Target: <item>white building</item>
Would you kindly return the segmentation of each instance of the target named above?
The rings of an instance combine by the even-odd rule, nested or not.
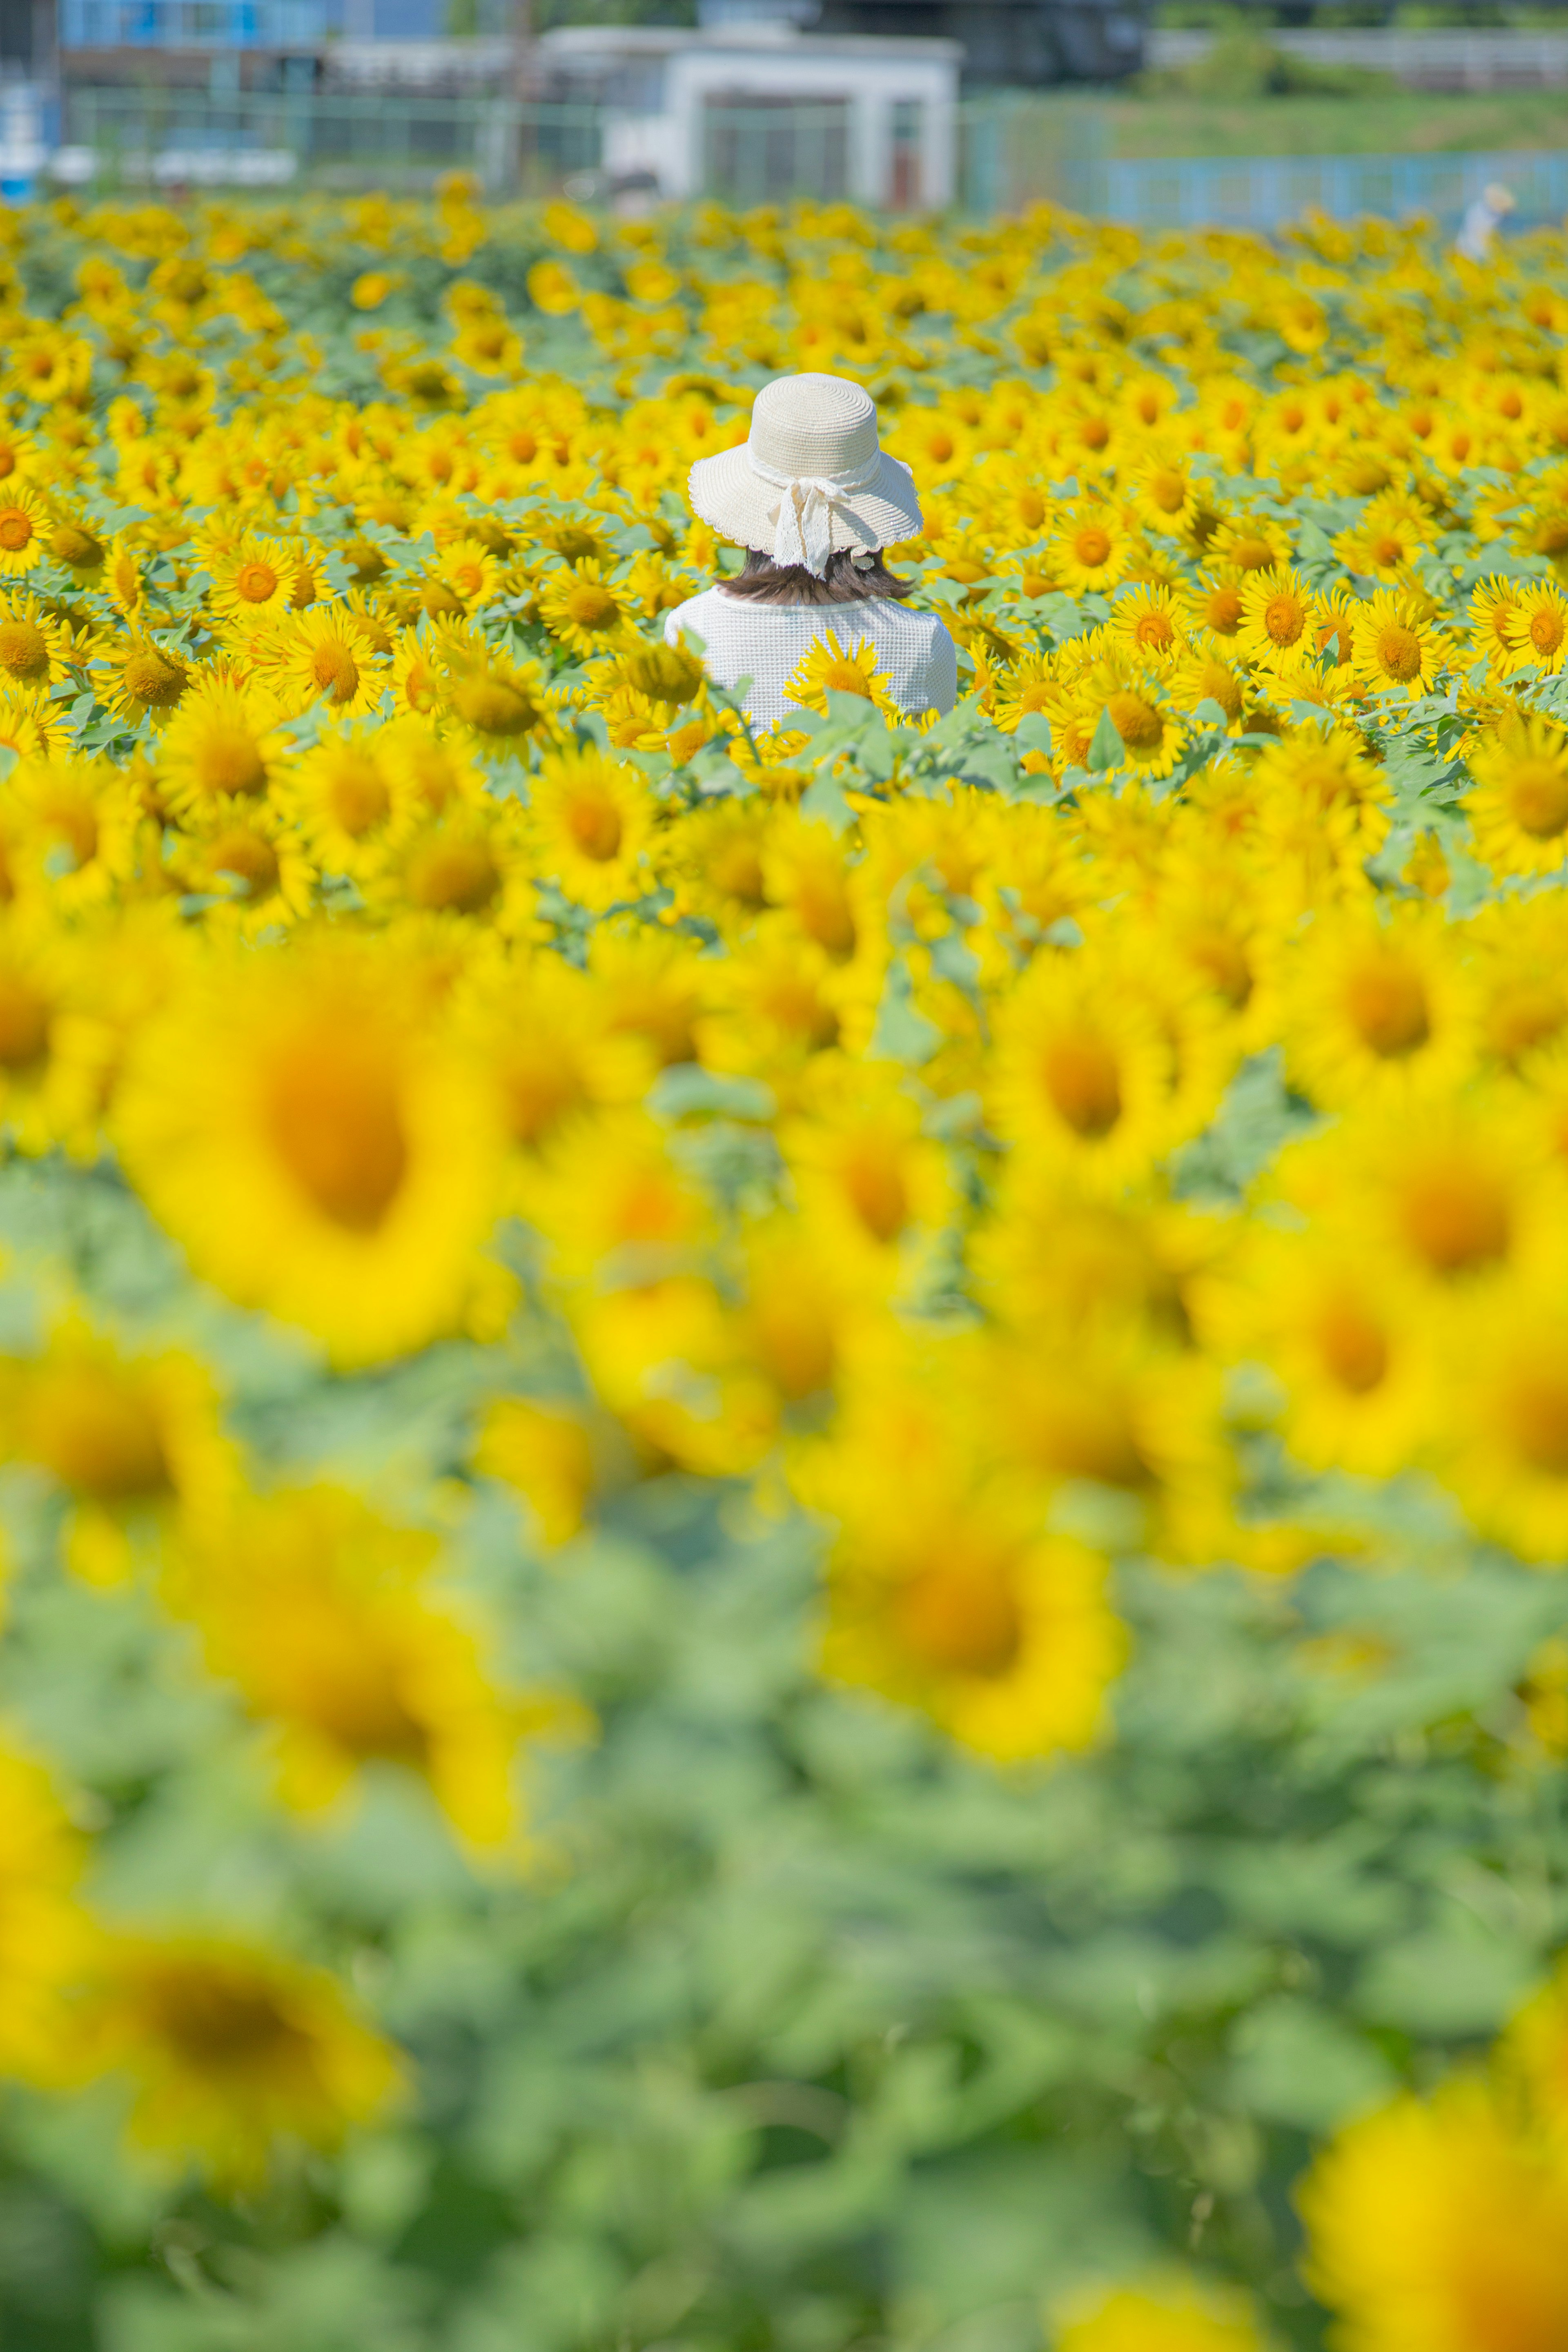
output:
[[[603,167],[609,187],[677,201],[709,193],[745,205],[800,194],[897,209],[939,209],[953,199],[960,43],[943,39],[812,35],[786,22],[743,18],[701,27],[558,26],[541,37],[536,56],[550,96],[597,105],[604,110]]]

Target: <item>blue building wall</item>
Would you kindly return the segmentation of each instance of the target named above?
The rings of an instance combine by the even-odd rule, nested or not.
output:
[[[371,12],[351,5],[346,26],[343,0],[58,0],[58,38],[61,48],[172,47],[285,49],[317,46],[330,29],[370,31],[378,38],[430,38],[446,31],[446,0],[374,0]]]
[[[61,47],[184,47],[280,48],[314,47],[338,17],[334,0],[59,0],[58,37]]]

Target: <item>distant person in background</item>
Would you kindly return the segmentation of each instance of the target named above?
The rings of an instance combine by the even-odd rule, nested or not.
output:
[[[1489,259],[1501,221],[1516,207],[1516,199],[1508,188],[1497,183],[1489,184],[1465,213],[1454,250],[1462,257],[1478,265]]]
[[[774,380],[758,393],[746,445],[700,461],[691,468],[689,495],[696,513],[722,537],[747,551],[743,568],[668,614],[666,639],[677,646],[687,630],[701,641],[708,677],[725,688],[751,679],[744,708],[754,727],[771,730],[795,709],[784,689],[803,660],[832,633],[844,654],[869,643],[892,700],[910,716],[951,709],[956,696],[956,651],[939,618],[902,608],[910,587],[887,569],[880,550],[918,535],[923,520],[910,469],[879,448],[875,404],[868,392],[846,379],[810,372]]]

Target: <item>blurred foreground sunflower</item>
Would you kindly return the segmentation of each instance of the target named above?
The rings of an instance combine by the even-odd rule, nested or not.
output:
[[[322,940],[238,959],[218,951],[187,992],[140,1036],[119,1097],[115,1123],[124,1163],[159,1220],[184,1244],[196,1271],[243,1303],[262,1307],[316,1334],[338,1362],[368,1362],[404,1352],[458,1329],[500,1294],[479,1254],[499,1206],[500,1132],[488,1094],[434,1032],[405,961],[386,947]]]

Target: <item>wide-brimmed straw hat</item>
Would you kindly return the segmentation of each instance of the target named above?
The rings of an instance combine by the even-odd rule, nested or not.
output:
[[[830,551],[851,548],[874,549],[910,539],[921,529],[921,512],[909,468],[879,448],[875,404],[864,388],[831,374],[807,373],[774,379],[757,394],[746,445],[695,463],[689,475],[689,498],[697,514],[729,541],[769,552],[780,564],[803,565],[822,577]]]

